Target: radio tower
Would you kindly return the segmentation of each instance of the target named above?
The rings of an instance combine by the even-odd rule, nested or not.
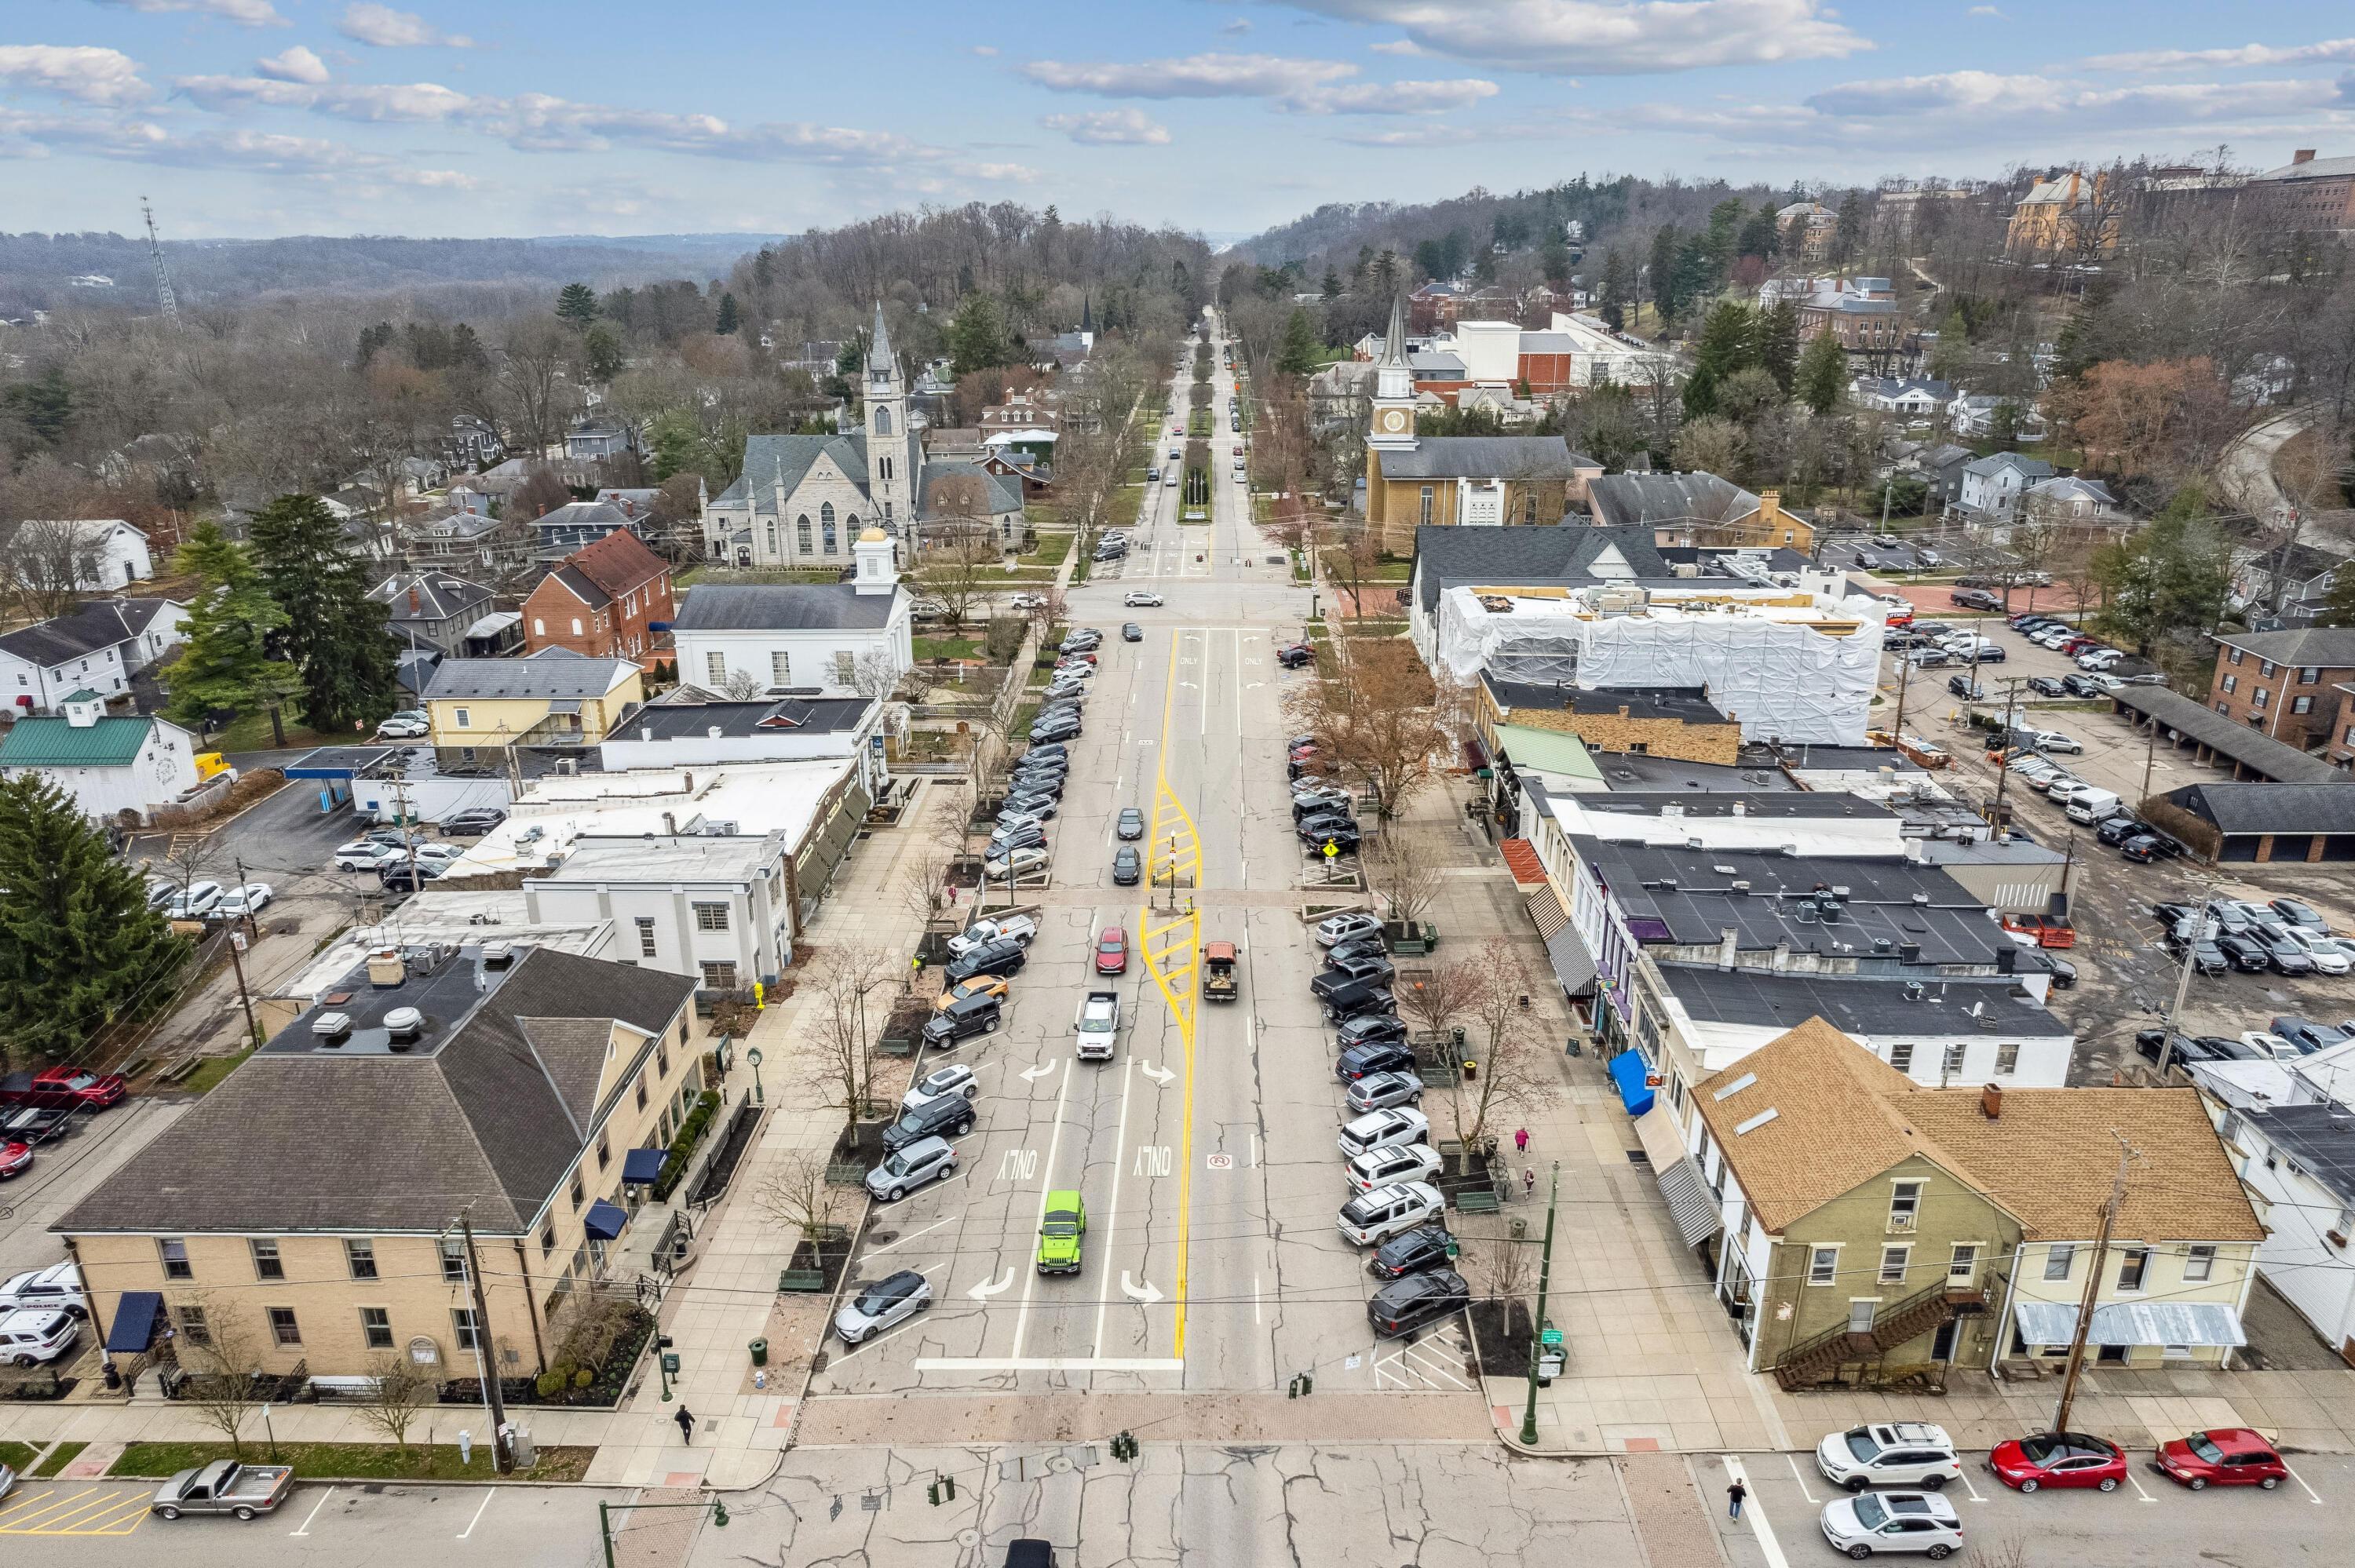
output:
[[[142,196],[143,214],[150,244],[151,260],[162,313],[167,322],[176,325],[177,311],[176,302],[165,260],[161,251],[149,199]]]

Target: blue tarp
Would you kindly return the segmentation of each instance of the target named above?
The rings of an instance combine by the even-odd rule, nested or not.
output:
[[[641,1148],[626,1151],[623,1181],[629,1184],[649,1184],[656,1180],[666,1159],[666,1151],[659,1148]]]
[[[618,1237],[626,1224],[629,1216],[623,1208],[609,1202],[600,1200],[591,1204],[585,1216],[584,1223],[587,1234],[591,1238],[609,1241]]]
[[[1640,1052],[1629,1050],[1614,1058],[1610,1064],[1610,1074],[1619,1088],[1625,1107],[1631,1116],[1640,1116],[1652,1109],[1656,1096],[1646,1081],[1649,1069]]]
[[[162,1297],[158,1292],[127,1291],[122,1295],[103,1348],[108,1353],[142,1354],[148,1350],[162,1307]]]

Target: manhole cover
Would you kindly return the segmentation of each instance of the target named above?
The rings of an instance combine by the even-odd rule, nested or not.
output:
[[[962,1546],[969,1548],[977,1546],[982,1539],[980,1531],[971,1529],[958,1531],[954,1539]]]
[[[1069,1456],[1059,1454],[1049,1457],[1048,1467],[1051,1472],[1059,1474],[1068,1474],[1074,1468],[1073,1464]]]

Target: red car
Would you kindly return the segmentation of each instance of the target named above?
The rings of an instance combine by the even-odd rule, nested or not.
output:
[[[127,1093],[127,1080],[119,1074],[96,1075],[77,1067],[55,1066],[35,1075],[32,1085],[36,1103],[69,1103],[93,1109],[108,1107],[121,1101]]]
[[[2045,1433],[2004,1442],[1993,1450],[1987,1463],[1999,1480],[2021,1492],[2033,1492],[2042,1488],[2093,1488],[2105,1492],[2115,1490],[2127,1476],[2126,1459],[2120,1447],[2096,1436],[2068,1433]]]
[[[1124,928],[1117,927],[1107,927],[1100,934],[1096,946],[1094,960],[1095,972],[1103,975],[1115,975],[1124,973],[1127,960],[1128,950]]]
[[[2288,1473],[2283,1459],[2267,1441],[2249,1429],[2224,1428],[2200,1432],[2166,1443],[2158,1450],[2155,1467],[2194,1491],[2211,1485],[2254,1485],[2265,1489],[2276,1489]]]
[[[20,1141],[0,1142],[0,1179],[14,1177],[30,1167],[34,1159],[34,1150],[29,1144]]]

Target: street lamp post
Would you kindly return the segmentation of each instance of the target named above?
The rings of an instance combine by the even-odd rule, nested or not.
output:
[[[759,1072],[763,1058],[760,1046],[754,1045],[748,1048],[745,1054],[745,1061],[753,1068],[755,1079],[754,1102],[757,1106],[765,1102]]]
[[[1552,1162],[1549,1202],[1531,1342],[1529,1346],[1528,1399],[1519,1439],[1525,1446],[1533,1446],[1538,1443],[1537,1402],[1539,1388],[1540,1352],[1546,1328],[1546,1311],[1559,1186],[1559,1160]]]

